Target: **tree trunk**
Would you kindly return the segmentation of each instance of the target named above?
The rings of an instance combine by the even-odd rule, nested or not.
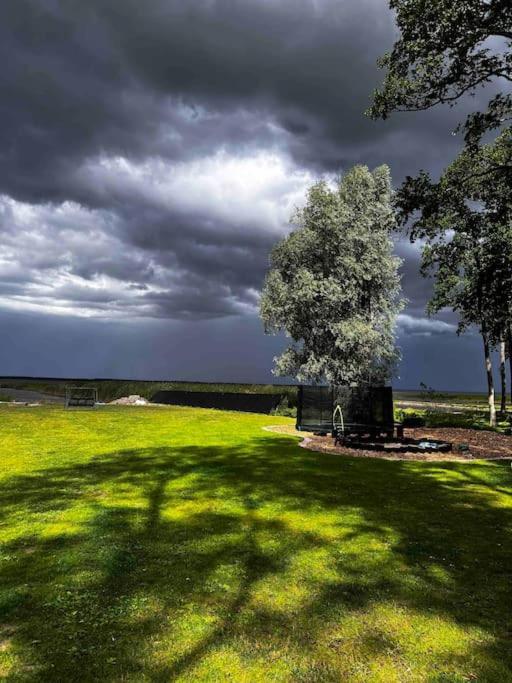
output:
[[[500,412],[505,414],[506,410],[506,354],[505,341],[501,340],[499,345],[500,355],[500,370],[501,392],[501,399]]]
[[[508,338],[508,353],[510,373],[511,382],[510,391],[510,399],[512,404],[512,331],[510,326],[508,326],[507,336]]]
[[[491,427],[496,427],[496,420],[495,397],[493,376],[492,361],[488,339],[485,330],[482,330],[482,335],[484,347],[485,362],[486,368],[488,393],[489,415],[489,423]]]

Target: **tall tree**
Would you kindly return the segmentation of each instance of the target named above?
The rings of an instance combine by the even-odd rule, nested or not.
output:
[[[424,248],[423,255],[422,271],[435,270],[434,292],[428,307],[428,313],[436,313],[446,307],[451,307],[459,316],[458,334],[464,332],[469,326],[476,325],[479,329],[483,341],[484,359],[488,393],[489,419],[491,426],[496,425],[495,393],[492,366],[492,309],[490,305],[492,294],[492,265],[489,261],[485,233],[487,227],[478,221],[468,220],[464,228],[462,216],[456,225],[452,222],[455,228],[450,236],[442,235],[433,240]],[[440,215],[445,210],[451,212],[451,208],[440,206],[439,211]],[[453,213],[450,217],[453,222]]]
[[[398,272],[399,260],[393,253],[391,234],[395,226],[389,168],[382,166],[371,172],[364,166],[356,166],[343,176],[334,190],[324,182],[318,182],[310,189],[305,207],[297,212],[294,218],[296,229],[273,249],[268,272],[261,297],[261,313],[266,333],[286,332],[293,342],[276,361],[275,374],[296,377],[301,381],[326,381],[336,384],[370,381],[384,381],[389,378],[397,358],[394,334],[396,316],[402,305]]]
[[[512,404],[512,327],[510,324],[507,329],[506,344],[506,352],[508,356],[509,362],[509,368],[511,381],[510,386],[510,400]]]
[[[500,412],[505,414],[506,410],[507,401],[506,390],[506,342],[502,339],[499,344],[500,364],[500,371],[501,397]]]
[[[453,105],[461,97],[490,82],[505,85],[489,102],[486,110],[469,115],[463,125],[466,140],[470,145],[478,142],[485,131],[499,127],[512,117],[512,95],[509,90],[512,79],[512,3],[508,0],[390,0],[390,7],[396,12],[396,20],[400,35],[391,52],[383,56],[379,63],[386,71],[384,85],[374,93],[374,103],[368,113],[375,118],[386,118],[394,111],[419,111],[441,104]]]
[[[408,178],[397,194],[400,223],[407,228],[411,240],[424,239],[422,272],[435,271],[434,293],[429,305],[429,312],[436,312],[448,305],[460,315],[459,333],[471,325],[477,325],[482,335],[483,340],[491,425],[495,423],[494,388],[492,371],[491,350],[507,337],[512,317],[512,190],[500,177],[489,183],[489,171],[498,163],[509,163],[512,158],[512,133],[507,129],[491,144],[475,149],[466,149],[447,169],[438,183],[433,183],[426,172],[414,179]]]
[[[391,52],[383,56],[379,63],[387,71],[383,86],[375,92],[373,104],[368,113],[374,118],[386,118],[394,111],[421,111],[443,103],[452,106],[461,98],[490,83],[498,90],[483,111],[474,111],[457,127],[464,131],[466,150],[447,171],[439,183],[434,185],[423,171],[415,178],[407,178],[400,191],[399,201],[403,218],[410,219],[419,208],[422,216],[411,227],[411,239],[424,235],[428,244],[424,257],[424,268],[435,263],[437,289],[430,307],[432,311],[444,301],[460,311],[462,330],[468,321],[478,324],[483,335],[492,423],[494,408],[490,347],[509,336],[510,324],[504,325],[506,319],[510,320],[509,298],[503,289],[496,290],[496,282],[503,283],[507,279],[499,269],[508,258],[497,258],[492,249],[499,243],[508,251],[506,238],[492,239],[488,229],[486,239],[480,232],[492,226],[503,232],[509,230],[510,192],[512,185],[512,157],[509,152],[511,131],[507,126],[512,117],[512,3],[508,0],[390,0],[400,34]],[[480,148],[482,136],[492,129],[505,129],[504,137],[499,135],[496,146]],[[444,244],[447,230],[456,230],[453,245]],[[486,217],[478,216],[483,207]]]

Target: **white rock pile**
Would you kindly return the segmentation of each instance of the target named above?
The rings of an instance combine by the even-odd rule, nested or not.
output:
[[[131,396],[124,397],[114,400],[109,403],[112,405],[132,405],[136,406],[145,405],[149,405],[149,401],[143,397],[139,395],[129,395]]]

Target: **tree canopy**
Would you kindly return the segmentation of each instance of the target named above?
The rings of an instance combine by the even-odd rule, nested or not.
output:
[[[422,254],[422,272],[435,272],[434,291],[428,306],[429,313],[436,313],[447,306],[459,314],[459,333],[472,325],[477,325],[483,337],[490,396],[491,422],[494,423],[493,387],[490,348],[500,344],[502,352],[502,386],[504,386],[504,340],[509,339],[512,322],[512,187],[501,174],[494,174],[496,167],[512,163],[512,132],[507,128],[492,143],[476,148],[466,148],[445,171],[437,183],[432,182],[428,174],[423,171],[417,178],[407,178],[396,197],[399,221],[407,230],[412,240],[422,239],[424,243]]]
[[[465,315],[459,298],[469,283],[467,273],[473,272],[473,280],[488,293],[488,302],[482,302],[489,315],[488,330],[497,330],[493,337],[500,337],[510,315],[512,291],[512,187],[505,182],[503,177],[495,177],[489,182],[489,173],[498,165],[512,165],[512,132],[508,128],[498,136],[495,141],[474,150],[465,149],[445,171],[436,184],[425,171],[417,177],[407,179],[396,195],[399,222],[406,230],[412,240],[421,239],[427,244],[423,252],[423,272],[433,266],[437,269],[434,296],[429,306],[433,312],[449,304],[461,313],[461,327],[476,321]]]
[[[438,183],[433,183],[427,173],[422,170],[415,178],[407,177],[397,195],[400,222],[407,227],[411,240],[424,239],[422,270],[435,273],[434,292],[428,307],[430,314],[448,306],[459,314],[459,332],[475,323],[483,336],[491,425],[495,419],[491,347],[500,344],[502,391],[505,391],[504,351],[505,339],[512,345],[511,318],[512,250],[511,192],[512,184],[512,140],[509,122],[512,118],[512,8],[511,0],[390,0],[390,6],[395,12],[400,35],[391,52],[383,56],[379,63],[387,71],[383,86],[375,92],[373,104],[368,113],[374,118],[386,118],[394,111],[421,111],[442,103],[452,106],[465,95],[474,95],[478,88],[491,84],[494,93],[484,111],[473,111],[457,128],[464,130],[465,146],[463,152],[445,171]],[[492,144],[482,145],[485,134],[493,130],[501,131]]]
[[[420,111],[442,103],[453,104],[466,93],[474,93],[477,88],[494,81],[512,84],[512,3],[508,0],[465,0],[461,2],[449,0],[390,0],[390,6],[395,12],[400,35],[391,52],[384,55],[378,63],[387,71],[383,86],[374,93],[374,102],[368,113],[374,118],[386,118],[394,111]],[[512,117],[512,94],[501,89],[489,102],[486,110],[469,115],[463,126],[467,143],[478,142],[484,132],[500,126]]]
[[[371,172],[364,166],[356,166],[341,178],[336,188],[332,189],[323,181],[317,183],[310,189],[305,207],[297,212],[294,218],[296,229],[272,250],[270,270],[267,275],[261,299],[261,314],[267,333],[286,332],[293,342],[276,361],[275,374],[295,377],[302,381],[327,381],[338,384],[388,379],[397,358],[394,336],[395,319],[401,305],[398,270],[399,259],[393,255],[391,233],[395,226],[395,218],[391,203],[391,187],[389,169],[383,165]]]

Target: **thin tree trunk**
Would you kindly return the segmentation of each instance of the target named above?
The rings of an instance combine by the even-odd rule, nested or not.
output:
[[[508,341],[508,353],[510,373],[511,382],[510,389],[510,400],[512,404],[512,331],[510,326],[509,324],[507,333]]]
[[[495,397],[493,376],[492,361],[489,344],[485,329],[482,329],[482,336],[484,347],[485,362],[487,379],[489,412],[489,423],[491,427],[496,427],[496,420]]]
[[[499,345],[500,355],[500,370],[501,392],[501,399],[500,412],[505,414],[507,401],[506,398],[506,354],[505,341],[501,340]]]

